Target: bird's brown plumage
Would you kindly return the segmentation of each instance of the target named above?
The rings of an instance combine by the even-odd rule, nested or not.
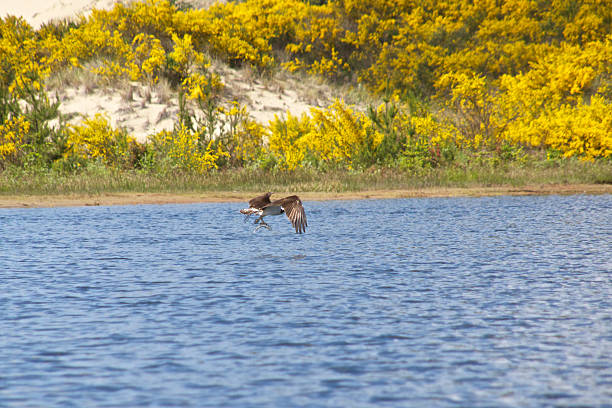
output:
[[[276,200],[266,206],[271,206],[275,205],[280,206],[284,211],[291,222],[297,233],[304,233],[307,226],[307,221],[304,209],[301,201],[297,195],[291,196]]]
[[[249,206],[250,208],[261,209],[266,205],[271,203],[270,196],[273,194],[270,192],[268,192],[264,194],[256,197],[250,200],[249,201]]]
[[[291,222],[297,233],[301,233],[305,232],[307,225],[307,221],[304,209],[301,200],[295,195],[271,201],[269,197],[273,194],[269,192],[249,200],[249,208],[239,211],[248,217],[253,214],[259,215],[259,217],[255,222],[268,226],[263,221],[263,216],[275,215],[279,215],[284,212]]]

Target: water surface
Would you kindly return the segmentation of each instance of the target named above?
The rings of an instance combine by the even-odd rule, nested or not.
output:
[[[612,407],[612,195],[602,196],[472,198],[305,202],[309,225],[306,235],[296,235],[285,217],[271,217],[272,231],[253,232],[254,226],[243,223],[239,204],[213,204],[0,210],[0,407],[171,407],[339,406],[354,407],[504,407]]]

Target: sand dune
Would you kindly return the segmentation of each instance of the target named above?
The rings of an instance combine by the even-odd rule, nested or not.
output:
[[[112,7],[116,0],[3,0],[0,6],[0,16],[5,16],[8,14],[22,17],[27,21],[35,28],[46,22],[58,19],[72,18],[76,18],[80,15],[85,15],[94,8],[108,8]]]

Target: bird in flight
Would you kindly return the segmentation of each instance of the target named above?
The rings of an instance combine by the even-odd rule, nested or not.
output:
[[[252,214],[260,216],[253,222],[260,225],[254,230],[256,231],[263,227],[272,229],[262,218],[272,215],[280,215],[285,213],[291,222],[297,233],[304,233],[307,226],[307,221],[304,209],[301,201],[299,197],[295,195],[271,201],[269,197],[273,194],[269,192],[254,198],[249,201],[249,208],[240,210],[241,213],[246,215],[245,223]]]

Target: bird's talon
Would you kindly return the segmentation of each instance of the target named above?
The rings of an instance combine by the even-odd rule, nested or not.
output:
[[[260,229],[263,228],[267,228],[265,229],[271,230],[271,227],[267,224],[261,223],[263,224],[261,224],[257,227],[255,227],[257,228],[253,231],[256,232]]]

